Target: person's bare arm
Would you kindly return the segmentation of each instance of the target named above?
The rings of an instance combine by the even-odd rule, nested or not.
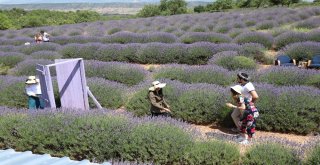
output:
[[[231,108],[236,108],[240,110],[245,110],[245,104],[241,104],[240,106],[233,105],[232,103],[226,103],[226,107],[227,106]]]
[[[254,104],[259,97],[256,91],[254,90],[255,91],[250,91],[250,93],[252,97],[252,101]]]

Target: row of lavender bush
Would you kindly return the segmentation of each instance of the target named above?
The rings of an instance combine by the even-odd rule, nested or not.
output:
[[[263,46],[259,44],[251,43],[241,45],[235,44],[216,44],[205,42],[198,42],[190,45],[177,43],[173,44],[156,43],[138,44],[111,44],[107,45],[99,44],[91,43],[93,44],[69,44],[65,46],[59,51],[63,56],[65,58],[69,58],[80,57],[86,59],[90,59],[102,61],[124,61],[128,62],[146,64],[155,63],[159,64],[172,63],[197,64],[206,64],[209,58],[218,52],[228,50],[232,50],[237,51],[247,56],[254,57],[256,56],[260,58],[261,54],[264,54],[265,50]]]
[[[68,156],[74,159],[79,160],[88,159],[95,162],[114,161],[131,161],[140,164],[144,163],[161,164],[295,164],[309,164],[317,163],[319,156],[319,147],[317,143],[320,139],[313,138],[308,145],[303,145],[299,147],[288,141],[272,138],[271,141],[263,138],[264,142],[258,142],[252,146],[241,156],[238,146],[233,144],[215,140],[205,140],[201,138],[199,132],[186,123],[169,118],[152,118],[148,117],[140,118],[133,117],[130,113],[121,113],[108,110],[78,111],[70,109],[61,109],[41,111],[28,111],[21,109],[12,109],[0,107],[0,149],[13,148],[19,150],[30,150],[35,153],[46,153],[55,156]],[[305,152],[307,150],[313,152]]]
[[[61,46],[57,44],[51,43],[23,46],[0,46],[1,50],[0,55],[1,61],[5,62],[10,59],[5,59],[5,56],[16,56],[29,55],[33,58],[53,59],[58,58],[82,58],[90,60],[109,61],[122,61],[136,63],[159,63],[157,64],[172,63],[199,64],[205,64],[215,54],[224,51],[237,51],[239,55],[240,55],[252,58],[259,62],[266,64],[270,64],[272,62],[272,58],[267,56],[265,52],[266,51],[265,47],[257,43],[235,44],[230,43],[216,44],[208,42],[196,42],[198,43],[188,44],[175,43],[171,44],[161,43],[151,43],[141,44],[137,43],[125,44],[105,44],[97,43],[75,44],[68,44],[64,46]],[[304,42],[293,43],[286,46],[279,51],[277,55],[286,54],[299,61],[301,60],[310,59],[314,56],[320,53],[320,46],[318,42],[312,42],[308,41]]]
[[[154,77],[157,79],[164,78],[168,79],[181,81],[181,82],[193,84],[194,83],[204,83],[215,84],[223,86],[227,86],[231,84],[236,81],[236,75],[239,70],[233,70],[231,71],[221,67],[214,65],[193,66],[173,64],[167,64],[155,69]],[[251,77],[251,81],[256,82],[266,83],[281,86],[285,86],[304,85],[309,86],[320,87],[319,80],[319,70],[311,70],[301,69],[297,67],[285,67],[269,66],[268,68],[261,70],[245,70],[244,72],[248,73]]]
[[[2,126],[0,129],[0,143],[1,148],[15,148],[18,150],[30,150],[36,153],[47,153],[56,156],[67,156],[78,160],[89,159],[96,162],[103,162],[109,160],[134,161],[141,163],[168,164],[189,164],[214,163],[232,164],[239,161],[240,154],[238,148],[226,143],[215,141],[196,143],[195,140],[199,135],[188,124],[168,118],[164,118],[152,119],[148,117],[142,118],[136,118],[127,113],[118,113],[105,110],[97,110],[85,112],[68,109],[60,110],[33,112],[27,112],[22,110],[8,109],[1,107],[0,112],[0,122]],[[210,161],[195,150],[206,152],[211,155]],[[202,143],[212,146],[205,151],[201,147]]]
[[[256,70],[256,65],[252,59],[242,56],[235,56],[236,52],[229,51],[219,53],[209,60],[209,65],[193,66],[177,64],[168,64],[158,67],[149,69],[149,72],[140,65],[118,62],[106,62],[85,60],[86,76],[89,77],[97,77],[112,81],[118,82],[130,86],[136,85],[148,79],[159,79],[163,78],[180,81],[186,83],[206,83],[227,86],[233,83],[236,78],[235,76],[238,71],[244,69],[251,77],[251,81],[255,82],[259,82],[283,86],[303,85],[308,86],[320,87],[320,77],[319,70],[305,69],[301,69],[297,67],[287,67],[269,66],[268,68],[261,70]],[[10,75],[21,76],[36,75],[35,68],[36,64],[43,64],[44,65],[54,63],[52,60],[40,59],[28,59],[19,63],[13,68],[4,73]],[[19,56],[14,56],[17,57],[7,61],[3,64],[10,64],[10,62],[14,63],[20,60]],[[55,71],[53,67],[50,74],[55,76]]]
[[[262,115],[258,121],[258,128],[262,130],[286,132],[292,132],[305,134],[316,131],[320,131],[319,128],[320,115],[319,98],[320,90],[316,88],[304,86],[289,86],[279,87],[268,84],[264,84],[256,83],[256,89],[260,96],[260,100],[256,103]],[[169,84],[165,90],[165,94],[173,110],[173,116],[188,122],[200,124],[217,123],[224,125],[231,125],[230,110],[225,105],[226,101],[231,101],[229,88],[218,85],[210,84],[185,84],[177,81],[163,80]],[[147,99],[147,90],[149,86],[150,80],[133,87],[128,87],[122,84],[108,81],[100,78],[90,78],[87,83],[91,90],[103,107],[107,108],[116,109],[123,106],[128,110],[134,112],[137,116],[149,115],[149,103]],[[0,105],[12,107],[27,107],[27,99],[24,95],[24,78],[5,76],[0,80]],[[55,91],[55,95],[58,96],[58,91]]]
[[[261,115],[258,121],[258,129],[271,131],[292,132],[306,134],[315,131],[319,131],[319,112],[320,108],[317,102],[320,101],[318,97],[320,90],[315,88],[303,86],[282,87],[278,87],[267,84],[256,84],[256,89],[259,94],[261,99],[256,103],[261,113]],[[231,101],[229,89],[221,86],[205,84],[185,84],[174,81],[164,80],[168,83],[168,87],[165,90],[166,97],[174,112],[173,113],[174,117],[179,118],[192,123],[205,124],[216,122],[221,124],[230,125],[231,124],[230,114],[231,110],[226,107],[225,104],[228,100]],[[141,115],[149,114],[149,103],[146,97],[147,91],[147,87],[146,87],[135,94],[128,102],[125,107],[136,114]]]
[[[64,45],[72,43],[77,43],[81,44],[88,43],[118,43],[122,44],[133,43],[148,43],[152,42],[169,43],[178,43],[180,42],[188,44],[198,42],[225,43],[235,43],[239,44],[248,43],[259,43],[263,45],[267,48],[271,48],[272,46],[276,49],[279,49],[288,45],[292,43],[309,41],[318,42],[320,41],[319,34],[319,30],[315,30],[310,32],[298,32],[290,31],[284,32],[275,37],[272,36],[272,34],[260,32],[252,32],[248,31],[246,32],[238,31],[231,33],[231,38],[229,35],[211,32],[189,32],[183,35],[179,38],[173,34],[169,33],[161,32],[154,32],[146,34],[141,32],[141,34],[128,32],[119,32],[114,34],[110,36],[103,37],[83,36],[84,35],[68,37],[64,36],[56,37],[51,41],[60,45]],[[0,37],[0,42],[4,45],[15,45],[17,46],[22,45],[26,42],[33,42],[31,38],[23,37],[19,37],[12,39],[2,39],[2,41]]]

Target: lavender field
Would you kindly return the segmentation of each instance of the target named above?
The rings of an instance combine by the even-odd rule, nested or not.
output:
[[[246,72],[251,76],[251,80],[255,85],[260,98],[257,103],[261,115],[258,121],[258,130],[300,134],[320,133],[320,70],[288,67],[273,66],[273,62],[278,55],[285,54],[299,61],[310,59],[314,56],[320,54],[320,7],[290,8],[279,7],[254,10],[243,10],[226,12],[176,15],[113,21],[85,23],[79,24],[0,31],[0,106],[23,109],[27,107],[27,99],[24,93],[24,82],[27,76],[35,74],[35,64],[52,64],[54,59],[67,58],[84,58],[88,85],[93,93],[104,108],[115,110],[121,108],[131,112],[136,116],[144,116],[149,115],[149,105],[146,95],[151,82],[157,79],[166,83],[165,94],[173,112],[173,118],[190,123],[201,124],[216,124],[227,127],[232,126],[230,115],[231,110],[225,107],[225,103],[231,100],[228,87],[236,83],[236,74],[240,71]],[[52,35],[50,43],[35,44],[32,37],[42,29]],[[56,88],[55,95],[59,96]],[[302,151],[296,150],[297,155]],[[23,44],[30,41],[30,45]]]
[[[320,53],[320,7],[307,7],[303,8],[272,8],[256,10],[243,10],[228,12],[176,15],[167,17],[160,16],[156,17],[100,22],[84,23],[72,25],[32,28],[27,28],[19,30],[8,30],[0,32],[0,75],[0,92],[4,97],[0,99],[0,105],[21,108],[25,108],[26,104],[23,100],[23,80],[26,76],[35,74],[34,68],[37,63],[44,64],[52,64],[54,59],[65,58],[85,58],[86,75],[91,89],[105,108],[117,109],[121,107],[140,115],[148,115],[148,104],[143,95],[151,82],[155,79],[159,79],[168,83],[169,102],[174,105],[177,110],[173,115],[177,118],[200,124],[219,122],[226,114],[218,116],[211,114],[219,112],[228,98],[228,86],[235,84],[236,73],[243,71],[251,74],[251,82],[265,84],[256,90],[260,93],[261,100],[257,103],[263,113],[283,108],[283,102],[287,102],[285,108],[297,106],[293,103],[299,102],[302,109],[298,110],[307,113],[319,112],[318,97],[320,82],[319,70],[303,69],[296,67],[277,67],[272,65],[277,55],[287,54],[298,61],[309,59]],[[202,119],[192,119],[179,111],[181,105],[179,99],[192,92],[194,86],[208,86],[203,90],[212,93],[219,93],[216,100],[211,104],[201,106],[196,110],[188,109],[192,112],[203,112]],[[310,128],[301,130],[293,130],[266,126],[259,129],[289,132],[306,133],[313,131],[319,131],[318,116]],[[52,35],[50,43],[34,44],[32,35],[43,29]],[[287,98],[278,103],[269,98],[276,95],[293,95],[293,100]],[[293,87],[295,91],[304,91],[299,93],[285,90],[289,87]],[[10,89],[21,89],[21,91],[10,91]],[[279,107],[272,107],[267,105],[279,105]],[[32,45],[23,45],[29,41]],[[300,100],[310,99],[312,100],[301,102]],[[270,67],[262,69],[262,65]],[[265,122],[262,115],[261,123]],[[275,94],[277,90],[283,93]],[[303,116],[301,122],[307,117]],[[51,74],[55,75],[54,69]],[[201,98],[203,94],[198,94]],[[263,92],[270,88],[267,92]],[[291,109],[294,113],[298,113]]]

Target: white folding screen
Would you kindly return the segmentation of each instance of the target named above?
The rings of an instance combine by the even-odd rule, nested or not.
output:
[[[49,67],[56,66],[57,80],[58,86],[61,103],[61,107],[66,108],[72,108],[88,110],[89,108],[87,86],[85,76],[84,64],[82,58],[78,59],[61,59],[55,60],[55,64],[43,65],[37,65],[37,71],[40,81],[42,93],[42,97],[46,102],[46,107],[52,108],[56,108],[54,97],[54,93],[51,80],[50,69]]]

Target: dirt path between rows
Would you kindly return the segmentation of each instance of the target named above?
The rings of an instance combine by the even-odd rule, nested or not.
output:
[[[262,131],[256,130],[255,137],[255,138],[272,137],[279,138],[298,143],[302,144],[310,140],[316,136],[310,135],[300,135],[283,133],[269,132]],[[218,134],[235,135],[237,135],[229,130],[231,129],[229,128],[223,128],[210,125],[205,126],[201,125],[191,125],[201,132],[202,136],[205,137],[206,137],[208,133],[212,133],[213,132]]]

